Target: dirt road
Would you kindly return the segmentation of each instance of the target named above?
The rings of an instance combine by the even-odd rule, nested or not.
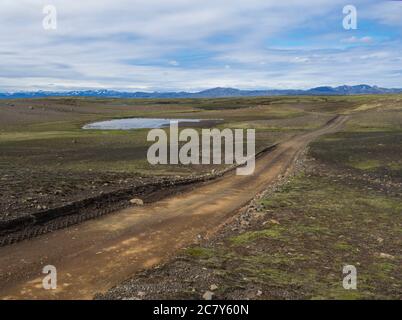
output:
[[[91,299],[95,293],[104,291],[141,269],[150,267],[166,259],[180,248],[194,241],[198,235],[209,231],[220,224],[262,191],[279,176],[291,168],[295,159],[308,143],[320,135],[336,131],[346,121],[346,117],[341,116],[336,118],[321,129],[295,137],[281,144],[271,152],[265,154],[257,160],[254,176],[237,176],[232,172],[213,182],[192,190],[143,207],[129,208],[104,217],[13,245],[0,248],[0,299]],[[41,273],[44,265],[54,265],[57,269],[57,290],[43,290],[42,280],[45,275]]]

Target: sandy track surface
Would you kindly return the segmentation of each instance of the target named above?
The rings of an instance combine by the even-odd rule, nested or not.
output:
[[[202,234],[212,230],[245,205],[277,178],[291,168],[294,161],[307,144],[321,135],[337,131],[342,124],[346,121],[346,117],[340,115],[318,130],[298,136],[280,144],[272,151],[263,155],[257,160],[255,172],[250,176],[236,176],[234,172],[191,191],[183,193],[143,207],[129,208],[101,218],[9,246],[0,248],[0,299],[91,299],[96,292],[103,292],[127,278],[135,272],[152,266],[165,260],[179,249],[195,240],[198,234]],[[44,265],[54,265],[57,269],[57,290],[43,290],[42,280],[45,275],[41,273]]]

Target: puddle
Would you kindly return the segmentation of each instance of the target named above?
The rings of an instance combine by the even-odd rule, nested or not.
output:
[[[190,119],[175,119],[153,118],[127,118],[125,119],[119,119],[97,122],[91,123],[84,126],[83,125],[83,129],[90,130],[90,129],[97,130],[119,130],[142,129],[148,129],[168,127],[170,125],[170,121],[177,121],[180,125],[184,125],[197,124],[198,127],[201,124],[210,124],[222,122],[222,120]]]

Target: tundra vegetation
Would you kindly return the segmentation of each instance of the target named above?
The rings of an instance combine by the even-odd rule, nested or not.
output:
[[[0,100],[0,219],[10,219],[106,192],[168,177],[203,174],[224,167],[224,165],[151,165],[147,160],[147,151],[152,143],[147,141],[148,130],[82,130],[83,125],[97,121],[135,117],[164,118],[225,119],[218,126],[211,122],[211,128],[251,129],[256,128],[256,147],[257,151],[266,146],[303,131],[317,127],[332,116],[326,112],[308,110],[309,101],[326,102],[320,98],[278,98],[219,99],[180,99],[176,100],[69,98],[24,99]]]
[[[148,130],[81,130],[82,126],[89,122],[129,117],[223,119],[223,123],[210,125],[215,128],[256,129],[256,151],[294,135],[320,127],[336,114],[346,114],[351,117],[341,132],[325,136],[310,145],[304,164],[293,178],[262,198],[246,220],[240,217],[212,239],[203,241],[186,249],[176,258],[161,267],[144,272],[111,290],[105,297],[112,298],[134,297],[139,291],[146,292],[144,298],[202,298],[206,291],[213,291],[213,298],[296,299],[351,298],[401,298],[402,286],[402,159],[402,95],[368,95],[364,96],[277,97],[161,100],[70,98],[0,100],[0,219],[8,219],[97,194],[167,177],[197,175],[222,168],[226,165],[151,165],[145,160],[150,143],[146,138]],[[356,265],[358,278],[357,290],[343,290],[343,265]]]
[[[313,101],[291,101],[304,112],[321,116],[334,113],[351,115],[342,132],[324,136],[310,145],[304,161],[293,177],[281,184],[276,191],[269,192],[247,213],[239,215],[237,219],[227,225],[216,235],[184,249],[178,257],[163,265],[151,270],[145,271],[109,291],[104,298],[121,298],[134,297],[139,290],[146,292],[145,298],[200,298],[213,287],[213,298],[222,299],[402,299],[402,289],[402,103],[401,96],[368,96],[362,97],[323,98]],[[354,265],[357,270],[357,290],[345,290],[342,285],[343,275],[342,270],[345,265]],[[290,119],[272,120],[278,124],[290,123],[301,131],[316,126],[318,122],[309,122],[305,115],[299,115]]]

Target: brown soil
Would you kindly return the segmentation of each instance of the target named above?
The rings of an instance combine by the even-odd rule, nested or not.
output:
[[[140,272],[103,294],[96,295],[96,299],[116,300],[163,300],[202,299],[208,290],[214,300],[241,300],[332,299],[339,300],[402,299],[401,236],[402,219],[400,213],[401,186],[389,184],[386,189],[374,179],[340,171],[313,158],[303,156],[297,162],[293,177],[289,177],[269,188],[232,219],[227,220],[220,230],[209,237],[199,239],[196,244],[189,246],[168,262]],[[342,285],[342,267],[351,263],[357,267],[357,290],[345,290]],[[394,207],[388,206],[391,201]]]
[[[88,221],[74,227],[61,230],[27,241],[0,248],[0,294],[1,298],[44,299],[79,299],[92,298],[95,293],[105,291],[139,270],[150,267],[168,258],[180,248],[194,241],[200,235],[218,226],[262,191],[271,183],[291,169],[294,161],[307,144],[320,135],[336,131],[346,121],[346,117],[337,117],[321,129],[295,137],[281,144],[271,152],[265,154],[258,159],[254,176],[237,176],[232,172],[213,182],[181,194],[169,197],[161,201],[141,207],[125,209],[93,221]],[[57,290],[47,291],[42,288],[42,266],[52,264],[58,269],[58,286]]]

